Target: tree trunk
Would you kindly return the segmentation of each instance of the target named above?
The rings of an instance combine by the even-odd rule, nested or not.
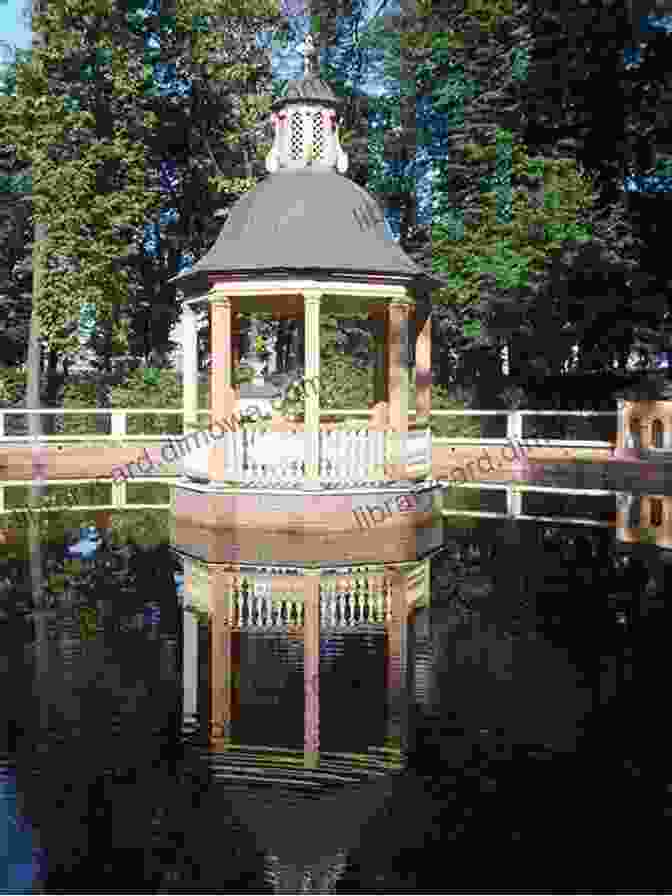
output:
[[[33,297],[30,326],[26,367],[27,378],[26,387],[26,406],[27,410],[40,408],[41,353],[39,317],[36,298],[39,278],[38,268],[39,264],[38,252],[34,250],[33,267]],[[29,434],[34,438],[40,438],[42,433],[41,416],[37,414],[29,414]],[[44,230],[43,226],[35,223],[35,243],[42,239]]]
[[[48,355],[46,393],[46,407],[54,408],[58,406],[58,396],[61,380],[58,371],[58,352],[54,349],[49,349]],[[43,423],[43,430],[44,434],[54,434],[55,430],[55,415],[48,415]]]
[[[42,246],[46,237],[46,225],[34,216],[33,275],[33,292],[27,363],[27,410],[40,410],[41,349],[40,338],[39,293],[43,260]],[[38,443],[42,436],[41,414],[29,414],[29,432],[33,439],[33,478],[30,499],[30,503],[33,508],[39,503],[46,493],[46,487],[41,484],[44,472],[42,448]],[[35,606],[39,605],[42,593],[42,554],[40,538],[40,527],[35,522],[32,514],[29,529],[29,543],[31,590]],[[32,40],[33,50],[38,50],[46,45],[46,37],[40,32],[34,30]],[[32,10],[34,15],[38,14],[44,7],[46,0],[33,0]]]

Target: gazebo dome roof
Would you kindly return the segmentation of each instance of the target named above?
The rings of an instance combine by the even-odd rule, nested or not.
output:
[[[399,246],[386,228],[380,206],[368,192],[354,182],[332,170],[303,168],[295,170],[283,169],[269,176],[238,200],[232,207],[216,242],[205,256],[189,271],[173,279],[179,284],[202,275],[220,273],[263,278],[294,274],[331,275],[335,280],[341,275],[381,275],[395,281],[431,280]],[[437,280],[433,286],[444,285]]]
[[[339,108],[343,105],[343,100],[336,96],[329,85],[318,76],[312,74],[307,77],[288,81],[281,96],[272,104],[271,109],[276,110],[282,108],[287,102],[319,103],[330,107]]]
[[[339,143],[337,108],[341,105],[329,86],[321,80],[313,62],[318,52],[310,34],[305,39],[305,77],[289,82],[283,97],[274,102],[271,118],[276,137],[265,162],[270,175],[235,202],[214,245],[192,269],[171,279],[180,288],[187,292],[206,292],[214,275],[221,274],[223,279],[281,279],[285,277],[341,280],[370,279],[428,290],[448,285],[439,277],[426,273],[404,252],[387,230],[380,206],[368,192],[344,175],[349,160]]]

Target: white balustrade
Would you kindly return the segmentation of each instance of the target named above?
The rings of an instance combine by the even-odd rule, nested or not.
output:
[[[431,463],[431,431],[428,429],[414,430],[408,432],[406,438],[406,462],[408,465],[423,464]]]
[[[389,590],[382,574],[351,571],[344,575],[323,576],[320,586],[320,618],[322,627],[349,630],[360,625],[384,624],[386,614],[384,591]],[[234,577],[231,587],[232,625],[238,629],[252,629],[302,627],[304,621],[302,596],[300,592],[301,577],[297,575],[297,588],[286,591],[274,591],[273,576],[264,575],[258,578],[254,576]]]
[[[111,412],[111,433],[115,438],[124,437],[126,434],[126,413],[123,411],[115,411],[117,410]]]
[[[306,467],[306,440],[310,435],[303,432],[261,432],[251,428],[235,432],[227,432],[209,446],[196,447],[183,456],[182,467],[184,472],[190,479],[208,480],[208,459],[210,447],[214,445],[225,452],[225,479],[263,486],[292,486],[303,480]],[[351,431],[338,431],[324,429],[319,432],[319,467],[321,480],[358,486],[382,478],[385,452],[385,433],[367,430]],[[432,436],[428,429],[411,434],[409,463],[428,463],[430,459],[429,448]]]

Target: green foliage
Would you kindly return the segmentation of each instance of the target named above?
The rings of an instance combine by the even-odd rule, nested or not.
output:
[[[111,503],[111,486],[107,483],[92,481],[84,484],[59,485],[48,486],[46,502],[53,506],[75,507],[79,505],[103,505]]]
[[[316,379],[307,379],[304,377],[300,377],[290,384],[286,390],[283,398],[273,402],[273,406],[276,411],[282,415],[290,417],[297,416],[303,416],[305,407],[305,398],[306,394],[314,394],[315,391],[319,391],[319,381]]]
[[[497,26],[500,19],[509,16],[513,13],[513,0],[465,0],[464,7],[464,14],[477,20],[484,31],[493,31]]]
[[[95,639],[97,631],[97,607],[83,606],[78,609],[80,629],[80,636],[83,641]]]
[[[468,482],[474,477],[470,475],[470,468],[456,465],[450,475],[450,481],[456,484],[445,489],[443,493],[443,509],[451,510],[480,512],[483,508],[483,504],[480,490],[475,488],[462,488],[458,485],[464,481]]]
[[[493,274],[498,289],[526,289],[530,271],[544,272],[552,254],[563,248],[567,240],[586,241],[591,237],[588,228],[577,222],[577,216],[590,207],[593,197],[592,181],[578,173],[574,159],[543,160],[545,181],[550,186],[543,208],[531,209],[526,189],[512,190],[512,214],[510,223],[501,223],[497,220],[499,200],[494,192],[482,193],[481,198],[481,220],[466,227],[462,239],[456,240],[452,229],[441,222],[433,228],[434,268],[446,274],[451,282],[451,290],[444,292],[446,303],[458,305],[478,304],[482,297],[482,276]],[[522,146],[514,144],[511,155],[511,177],[515,180],[532,170],[538,170],[539,160],[531,160]],[[483,147],[472,144],[464,150],[467,161],[496,160],[498,147]],[[530,239],[530,226],[533,222],[544,226],[544,239]]]
[[[460,416],[452,417],[445,417],[431,417],[430,426],[433,436],[448,438],[456,437],[475,438],[480,438],[479,417],[464,417]],[[432,410],[460,410],[465,408],[465,404],[450,397],[448,389],[440,384],[432,385]],[[415,384],[413,381],[409,390],[409,407],[415,407]]]
[[[69,509],[57,510],[50,508],[69,503],[59,499],[50,494],[38,501],[34,507],[29,507],[30,496],[27,489],[21,489],[22,494],[15,490],[8,505],[16,508],[0,516],[0,527],[13,533],[10,542],[2,547],[2,559],[8,559],[26,557],[29,552],[29,534],[31,527],[35,530],[41,542],[46,545],[64,542],[68,533],[79,526],[76,512]]]
[[[182,387],[174,370],[145,368],[134,371],[129,375],[126,383],[111,388],[111,408],[182,408]],[[157,415],[146,414],[127,417],[127,434],[132,435],[146,434],[151,435],[167,434],[176,435],[182,433],[181,416]],[[153,371],[147,379],[148,369]]]
[[[466,79],[463,66],[455,62],[450,67],[440,86],[435,89],[432,94],[436,111],[445,113],[448,117],[448,127],[460,127],[463,123],[465,101],[475,98],[479,94],[478,84],[472,79]]]
[[[63,407],[71,409],[80,408],[95,408],[97,404],[98,389],[95,382],[70,382],[65,385],[63,400]],[[63,434],[78,435],[96,434],[97,415],[68,415],[64,417]]]
[[[233,385],[236,386],[253,380],[256,372],[249,365],[241,364],[235,367],[234,365],[232,379]]]
[[[373,385],[370,367],[363,369],[354,366],[352,360],[348,355],[334,353],[328,353],[321,364],[320,375],[320,405],[323,410],[336,409],[351,409],[366,408],[373,399]]]
[[[527,80],[529,68],[530,54],[528,48],[524,47],[522,48],[514,48],[511,55],[512,75],[513,79],[517,81],[523,81]]]
[[[0,366],[0,405],[4,407],[11,408],[20,407],[25,400],[26,386],[26,372],[16,368]]]
[[[160,369],[149,367],[143,370],[143,380],[146,385],[153,387],[158,386],[161,378],[160,373]]]
[[[35,301],[40,314],[41,332],[52,348],[68,352],[78,348],[74,323],[83,304],[94,305],[98,323],[113,325],[112,337],[124,351],[126,338],[117,309],[143,298],[135,295],[144,291],[172,275],[180,251],[160,255],[152,278],[144,271],[144,227],[165,208],[178,206],[178,221],[169,237],[183,249],[200,254],[204,248],[191,212],[186,214],[182,203],[196,204],[183,194],[196,190],[203,216],[210,214],[208,202],[216,192],[242,193],[256,183],[254,178],[224,177],[230,166],[223,160],[219,146],[236,147],[242,130],[248,138],[268,100],[257,89],[245,90],[247,83],[262,74],[263,62],[240,62],[259,28],[276,26],[281,16],[274,0],[185,0],[173,16],[160,16],[161,49],[148,47],[144,38],[157,29],[155,17],[148,18],[140,3],[128,14],[113,1],[70,0],[45,6],[33,20],[34,30],[50,35],[44,47],[16,55],[16,62],[3,70],[0,88],[0,131],[2,139],[31,170],[34,215],[46,226],[46,238],[35,251],[43,264]],[[193,96],[174,94],[168,104],[159,89],[155,65],[168,64],[196,89],[204,103],[216,110],[217,125],[192,131],[190,121]],[[188,145],[184,150],[193,169],[177,172],[176,196],[156,188],[165,146],[162,130],[185,123]],[[221,52],[233,21],[239,53]],[[180,158],[180,147],[170,138],[171,155]],[[13,180],[10,185],[13,192],[26,187]]]
[[[111,539],[116,546],[123,546],[129,544],[151,547],[170,541],[171,511],[151,510],[126,510],[118,511],[112,516]]]
[[[170,485],[163,483],[135,483],[129,482],[127,485],[127,502],[139,504],[166,504],[170,503]]]

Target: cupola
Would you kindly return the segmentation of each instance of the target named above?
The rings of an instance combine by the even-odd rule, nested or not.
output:
[[[289,82],[284,95],[272,105],[271,121],[274,128],[274,143],[266,159],[266,168],[271,174],[283,169],[292,170],[307,168],[314,170],[336,170],[343,175],[348,168],[348,159],[339,142],[338,121],[341,102],[320,78],[315,69],[315,59],[317,52],[312,35],[308,34],[305,40],[304,63],[304,78]]]

